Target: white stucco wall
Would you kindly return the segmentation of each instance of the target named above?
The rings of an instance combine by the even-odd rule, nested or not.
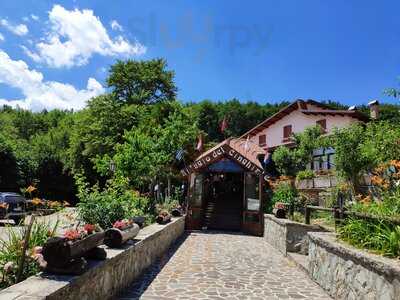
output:
[[[323,119],[326,119],[327,134],[328,133],[332,132],[333,128],[342,128],[347,126],[354,122],[358,122],[358,120],[347,116],[342,116],[334,115],[336,116],[322,115],[307,115],[297,110],[279,120],[275,123],[269,127],[258,133],[254,136],[250,138],[253,142],[258,144],[260,135],[265,134],[266,136],[266,147],[274,147],[285,144],[282,142],[283,138],[283,127],[287,125],[292,125],[292,133],[298,133],[303,132],[305,128],[316,125],[316,121]],[[317,107],[309,107],[313,110],[317,110]]]

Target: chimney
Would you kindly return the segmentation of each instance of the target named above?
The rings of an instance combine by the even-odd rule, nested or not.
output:
[[[368,105],[370,109],[370,118],[373,120],[377,120],[379,117],[379,104],[378,100],[373,100],[368,103]]]

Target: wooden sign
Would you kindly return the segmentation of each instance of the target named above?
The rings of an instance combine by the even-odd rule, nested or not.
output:
[[[206,155],[195,161],[187,167],[181,170],[182,175],[186,176],[191,173],[200,171],[209,165],[223,158],[223,157],[227,157],[240,165],[250,172],[254,172],[257,176],[263,174],[263,170],[252,162],[247,158],[238,152],[233,149],[228,145],[224,144]]]

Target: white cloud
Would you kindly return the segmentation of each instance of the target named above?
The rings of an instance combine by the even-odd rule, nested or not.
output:
[[[123,29],[121,25],[115,20],[112,20],[110,24],[110,25],[113,30],[122,31],[123,31]]]
[[[49,14],[49,20],[51,27],[44,41],[37,43],[35,51],[25,51],[35,62],[43,62],[52,67],[67,67],[78,66],[87,64],[90,57],[94,54],[99,54],[105,56],[126,56],[139,55],[146,52],[146,48],[138,42],[131,43],[120,35],[113,39],[108,34],[105,28],[98,17],[94,15],[92,10],[77,10],[67,10],[63,7],[55,4]]]
[[[37,21],[39,20],[39,17],[36,15],[32,14],[30,15],[32,19],[32,20]]]
[[[0,41],[4,41],[5,40],[4,36],[0,33]]]
[[[26,35],[29,31],[26,25],[24,24],[13,24],[9,22],[9,21],[5,19],[1,19],[0,21],[0,25],[1,25],[7,29],[11,32],[17,35],[21,36]]]
[[[0,50],[0,83],[16,88],[24,95],[25,99],[10,100],[0,99],[0,105],[9,105],[14,107],[18,106],[25,109],[30,109],[36,111],[44,109],[52,109],[56,108],[65,109],[81,109],[86,105],[86,101],[92,97],[104,93],[104,89],[100,83],[93,78],[89,78],[86,89],[78,90],[73,85],[52,81],[44,81],[43,74],[35,70],[29,69],[28,65],[22,60],[12,60],[6,52]]]

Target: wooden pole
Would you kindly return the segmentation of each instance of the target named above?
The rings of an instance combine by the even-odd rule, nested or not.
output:
[[[25,254],[29,244],[30,235],[33,224],[35,217],[36,216],[32,214],[31,217],[30,222],[28,226],[27,230],[25,234],[23,246],[20,260],[19,261],[16,280],[18,282],[17,283],[21,281],[21,277],[22,277],[25,260]]]
[[[333,215],[335,224],[335,231],[337,231],[337,228],[340,224],[340,209],[336,207],[335,207],[333,211]]]
[[[311,220],[311,210],[307,205],[305,208],[305,224],[310,224]]]

